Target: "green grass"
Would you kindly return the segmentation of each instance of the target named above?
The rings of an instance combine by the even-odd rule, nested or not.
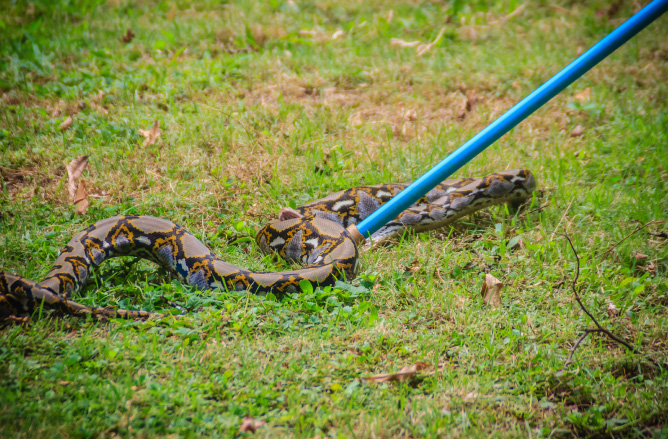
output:
[[[461,177],[526,166],[536,174],[541,188],[529,208],[514,214],[501,207],[461,221],[453,229],[414,235],[362,253],[359,278],[334,288],[309,290],[281,301],[242,294],[201,293],[179,283],[148,263],[107,262],[78,300],[90,304],[167,311],[171,299],[191,311],[178,321],[100,323],[74,318],[34,318],[29,325],[0,328],[0,437],[235,437],[245,415],[267,422],[253,436],[266,437],[582,437],[668,436],[668,246],[657,233],[665,230],[668,207],[668,28],[663,17],[461,170]],[[5,3],[0,20],[0,267],[33,280],[42,279],[66,242],[89,223],[121,213],[149,214],[171,219],[193,231],[222,258],[246,267],[280,270],[283,264],[260,254],[246,238],[285,205],[294,206],[353,185],[413,180],[635,12],[635,2],[622,2],[617,11],[606,2],[531,2],[505,21],[522,3],[510,0],[462,2],[319,2],[110,1],[63,0]],[[590,335],[563,376],[558,373],[582,329],[592,326],[573,299],[569,284],[575,273],[575,257],[559,233],[569,234],[582,260],[580,283],[585,304],[607,328],[644,353],[636,356],[602,336]],[[79,217],[68,203],[65,164],[86,153],[92,166],[83,176],[93,197],[87,215]],[[442,372],[391,385],[368,384],[362,377],[395,371],[417,362],[448,364]],[[502,308],[489,309],[478,295],[486,269],[505,283]],[[410,48],[391,46],[390,38],[431,42],[445,25],[444,37],[421,58]],[[157,144],[143,148],[138,129],[148,129],[157,118],[164,131]],[[62,132],[58,125],[73,114],[74,126]],[[137,36],[128,44],[119,41],[129,28]],[[610,302],[621,311],[618,317],[605,313]],[[637,226],[655,221],[623,241]],[[570,136],[579,124],[585,134]]]

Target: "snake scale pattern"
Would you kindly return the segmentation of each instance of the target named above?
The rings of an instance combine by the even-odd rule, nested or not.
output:
[[[219,259],[191,233],[168,220],[149,216],[119,216],[102,220],[90,226],[72,238],[62,251],[45,279],[38,283],[0,270],[0,322],[28,317],[41,308],[53,309],[65,314],[82,315],[92,314],[104,317],[148,318],[152,312],[88,307],[69,299],[82,289],[92,270],[110,257],[133,256],[150,260],[166,268],[183,281],[202,290],[240,291],[245,290],[255,293],[272,292],[278,296],[298,291],[300,281],[307,280],[322,286],[331,285],[338,279],[352,280],[357,272],[358,244],[364,241],[355,226],[406,187],[407,183],[359,187],[339,192],[295,209],[282,209],[277,220],[271,221],[258,232],[256,240],[262,251],[277,253],[284,258],[302,263],[305,268],[277,273],[253,271],[238,267]],[[533,174],[527,170],[514,170],[491,174],[485,177],[446,180],[372,236],[371,240],[385,240],[408,229],[420,231],[440,228],[463,216],[495,204],[521,202],[529,198],[537,185]]]

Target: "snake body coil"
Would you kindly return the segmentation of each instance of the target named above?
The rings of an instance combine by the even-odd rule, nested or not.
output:
[[[76,235],[64,248],[46,278],[38,283],[0,270],[0,321],[28,316],[41,306],[70,314],[93,314],[111,317],[144,318],[151,316],[149,312],[86,307],[69,299],[73,293],[80,291],[93,269],[106,259],[118,256],[134,256],[151,260],[173,272],[183,281],[200,289],[247,290],[255,293],[271,291],[278,295],[298,290],[300,281],[307,280],[322,285],[331,285],[338,279],[352,279],[356,274],[358,251],[354,238],[346,228],[359,223],[408,185],[389,184],[354,188],[336,193],[296,209],[283,209],[277,219],[264,226],[255,239],[264,252],[276,252],[286,259],[302,262],[306,268],[275,273],[246,270],[219,259],[191,233],[167,220],[149,216],[119,216],[99,221]],[[465,215],[494,204],[520,202],[529,197],[536,186],[535,178],[528,170],[512,170],[477,178],[446,180],[372,236],[371,240],[384,240],[410,227],[418,231],[440,228]]]

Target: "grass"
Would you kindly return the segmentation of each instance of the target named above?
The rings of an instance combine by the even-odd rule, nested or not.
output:
[[[310,289],[281,301],[244,294],[200,293],[175,281],[150,264],[111,260],[96,274],[79,300],[88,304],[166,311],[172,299],[191,311],[178,321],[100,323],[72,318],[34,318],[29,325],[0,328],[0,437],[236,437],[245,415],[267,422],[253,434],[258,437],[603,437],[668,436],[668,252],[664,233],[668,199],[668,34],[664,16],[460,171],[461,177],[520,167],[533,169],[541,187],[530,207],[516,214],[500,207],[461,221],[453,229],[403,237],[391,245],[363,252],[358,279],[329,289]],[[190,229],[225,260],[247,267],[281,270],[282,264],[260,254],[246,237],[278,211],[353,185],[413,180],[633,13],[637,3],[476,1],[470,2],[268,2],[60,0],[6,3],[0,22],[0,266],[10,272],[40,281],[70,237],[88,224],[116,214],[133,213],[166,217]],[[558,374],[577,336],[591,324],[575,303],[569,285],[575,271],[575,258],[559,233],[569,233],[582,260],[580,283],[585,303],[604,325],[644,353],[637,356],[596,334],[584,341],[564,375]],[[92,164],[83,176],[93,197],[87,215],[77,216],[67,200],[65,164],[84,153]],[[371,385],[360,378],[417,363],[446,364],[442,372],[391,385]],[[501,308],[487,308],[478,295],[486,270],[505,282]],[[444,37],[427,54],[389,44],[391,38],[431,42],[444,26]],[[148,129],[157,118],[164,131],[157,144],[143,148],[138,129]],[[75,122],[67,131],[58,128],[70,114]],[[128,28],[136,35],[130,43],[120,41]],[[620,312],[616,317],[605,312],[612,302]]]

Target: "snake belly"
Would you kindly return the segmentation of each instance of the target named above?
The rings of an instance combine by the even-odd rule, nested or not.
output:
[[[251,271],[231,264],[215,256],[206,246],[187,230],[165,219],[142,215],[124,215],[102,220],[90,226],[72,238],[62,251],[44,280],[35,282],[0,270],[0,322],[30,316],[39,308],[54,309],[66,314],[81,315],[91,314],[106,317],[147,318],[154,314],[144,311],[88,307],[71,300],[73,294],[80,292],[93,269],[111,257],[132,256],[150,260],[166,268],[184,282],[202,290],[269,292],[279,295],[298,291],[300,282],[306,280],[322,286],[333,285],[336,280],[352,280],[357,272],[358,249],[355,238],[347,228],[356,225],[406,187],[407,183],[357,187],[336,193],[298,208],[281,210],[278,219],[270,222],[258,231],[256,241],[264,252],[277,252],[284,259],[301,262],[305,268],[280,272]],[[463,216],[495,204],[520,202],[527,199],[536,187],[536,180],[529,170],[514,170],[492,174],[486,177],[446,180],[373,235],[370,240],[383,240],[409,229],[420,231],[440,228]]]

